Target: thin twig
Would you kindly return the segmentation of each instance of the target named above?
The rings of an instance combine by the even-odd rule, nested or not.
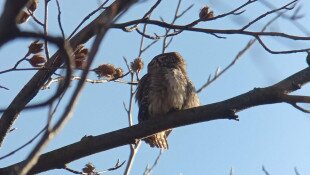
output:
[[[242,26],[241,30],[245,30],[246,29],[252,25],[256,22],[269,15],[280,11],[281,10],[291,10],[295,7],[295,3],[299,0],[294,0],[290,2],[281,7],[267,12],[261,15],[255,19],[253,20],[249,23],[243,27]],[[292,7],[288,7],[290,6],[292,5]],[[283,14],[281,13],[280,13],[281,15]]]
[[[64,169],[74,174],[87,175],[98,175],[103,174],[107,172],[116,170],[123,166],[126,161],[123,161],[121,164],[119,161],[119,159],[118,159],[115,165],[112,167],[102,171],[92,170],[94,171],[90,173],[86,173],[69,168],[66,164],[63,168]]]
[[[47,129],[47,126],[44,127],[44,128],[39,131],[36,135],[27,142],[21,146],[14,150],[8,153],[3,156],[0,157],[0,160],[4,159],[14,154],[24,148],[30,144]]]
[[[270,175],[270,173],[266,170],[264,166],[262,166],[262,170],[265,174],[266,175]]]
[[[230,15],[239,15],[246,11],[245,10],[240,11],[241,9],[257,1],[258,0],[248,0],[247,2],[236,8],[230,11],[223,14],[218,15],[214,17],[209,18],[204,20],[200,19],[198,19],[190,23],[185,25],[187,27],[193,27],[200,23],[200,22],[207,21],[211,21],[220,19],[226,17]],[[168,34],[167,37],[168,37],[172,36],[177,35],[183,32],[185,30],[179,30],[173,33]],[[212,35],[216,36],[218,38],[223,38],[225,37],[220,37],[217,35],[213,33]],[[238,12],[239,10],[240,12]]]
[[[63,92],[69,87],[71,80],[70,82],[70,78],[72,74],[72,59],[73,61],[72,54],[72,50],[70,46],[67,41],[64,41],[64,43],[62,46],[60,43],[56,43],[58,47],[59,47],[62,54],[65,59],[65,64],[67,67],[67,69],[65,69],[66,73],[65,80],[64,78],[64,83],[60,86],[58,88],[55,94],[51,97],[45,101],[41,102],[37,104],[29,105],[23,108],[24,110],[27,109],[40,108],[38,107],[46,106],[53,102],[54,101],[63,94]],[[0,109],[0,112],[2,112],[6,110],[7,109]]]
[[[294,169],[295,175],[300,175],[299,171],[298,171],[297,167],[294,167]]]
[[[141,57],[143,51],[143,47],[144,39],[145,35],[142,35],[141,37],[139,50],[138,57]],[[145,34],[147,26],[147,24],[144,24],[143,30],[143,34]],[[149,17],[151,15],[150,13]]]
[[[119,79],[100,79],[96,80],[90,79],[85,79],[85,82],[93,84],[98,84],[111,82],[115,82],[123,84],[133,85],[137,85],[139,83],[135,82],[126,81]],[[42,86],[42,90],[49,89],[52,84],[58,82],[64,81],[65,79],[65,77],[63,76],[58,76],[60,77],[50,79]],[[77,76],[71,76],[70,80],[72,81],[77,80],[81,80],[81,77]],[[123,75],[125,76],[119,77],[120,78],[125,77],[127,73]]]
[[[288,15],[284,15],[281,17],[289,20],[293,20],[296,21],[294,20],[299,19],[303,17],[303,15],[298,15],[299,9],[301,8],[296,9],[296,10],[292,16]],[[276,9],[276,7],[269,2],[265,0],[260,0],[259,2],[261,3],[270,9]],[[279,13],[278,11],[277,13]]]
[[[38,24],[43,27],[44,25],[40,20],[36,18],[34,14],[31,10],[27,9],[27,11],[34,21]]]
[[[175,11],[174,17],[171,23],[169,24],[174,25],[177,20],[178,19],[180,18],[193,7],[193,4],[188,7],[183,11],[180,14],[179,12],[182,0],[179,0]],[[162,50],[162,53],[165,53],[165,51],[169,46],[172,40],[172,37],[170,36],[171,38],[169,42],[167,44],[167,38],[169,37],[167,37],[171,30],[172,29],[166,29],[166,31],[164,35]],[[163,19],[162,20],[163,22]]]
[[[26,60],[27,60],[27,58],[30,54],[29,50],[25,55],[25,56],[15,63],[15,65],[11,68],[6,70],[0,71],[0,74],[6,73],[12,71],[17,70],[18,65],[22,62]],[[36,70],[38,70],[37,68]]]
[[[143,174],[144,175],[150,175],[153,170],[158,164],[161,156],[163,152],[162,148],[159,152],[159,153],[151,167],[149,167],[147,166]]]
[[[275,51],[269,48],[263,41],[259,36],[255,36],[256,39],[264,49],[268,52],[272,54],[289,54],[293,53],[306,52],[310,50],[310,48],[299,49],[287,50],[279,51]]]
[[[157,0],[155,4],[150,8],[148,12],[147,11],[143,17],[144,18],[149,18],[152,12],[156,9],[159,4],[160,4],[161,0]]]
[[[106,1],[102,3],[99,7],[90,13],[85,17],[84,18],[73,31],[70,35],[69,38],[71,38],[78,30],[89,18],[99,11],[103,9],[104,5],[106,5],[106,3],[110,0],[106,0]]]
[[[203,86],[196,91],[198,93],[199,93],[208,86],[216,80],[221,76],[235,64],[243,55],[246,51],[248,51],[255,42],[257,40],[251,39],[253,40],[250,40],[242,50],[238,52],[238,53],[229,65],[225,67],[222,71],[219,71],[219,67],[217,70],[214,76],[211,79],[211,74],[209,77],[206,83],[202,85]]]
[[[211,79],[211,74],[209,77],[206,83],[202,85],[203,86],[196,91],[198,93],[199,93],[208,86],[216,80],[221,76],[235,64],[251,47],[256,41],[255,39],[251,39],[242,50],[238,52],[238,53],[229,65],[226,66],[222,71],[218,71],[218,68],[214,76]],[[272,19],[263,27],[261,31],[264,32],[270,24],[280,17],[283,14],[280,14],[278,15]]]
[[[48,5],[49,1],[48,0],[44,0],[44,20],[43,25],[44,35],[47,36],[48,36]],[[45,54],[47,59],[49,59],[50,58],[49,53],[48,46],[48,42],[46,39],[44,40]]]
[[[56,0],[57,7],[58,11],[58,21],[59,27],[61,31],[62,37],[65,38],[65,35],[61,21],[61,11],[60,7],[59,0]]]
[[[136,154],[138,151],[141,144],[141,140],[138,140],[136,144],[130,144],[130,153],[129,158],[127,162],[126,169],[125,167],[124,175],[129,175],[134,161]]]
[[[231,167],[229,175],[234,175],[234,169]]]
[[[149,19],[152,12],[156,9],[159,4],[160,4],[161,0],[157,0],[155,4],[147,11],[141,19]],[[126,32],[130,32],[135,30],[138,29],[138,24],[136,24],[131,27],[125,27],[121,29]]]
[[[132,164],[133,166],[134,159],[141,143],[139,139],[135,144],[130,144],[130,154],[127,163],[124,173],[124,175],[129,175],[131,170]],[[131,126],[133,125],[132,119],[133,101],[134,96],[135,92],[134,87],[133,85],[130,85],[130,93],[128,109],[125,104],[124,102],[124,107],[127,114],[128,120],[128,125]],[[123,58],[130,73],[131,81],[132,84],[134,81],[134,73],[131,69],[129,64],[126,58],[124,56]],[[140,43],[140,51],[143,44],[143,40],[141,39],[142,40]]]
[[[305,113],[310,113],[310,110],[305,109],[299,106],[295,103],[291,103],[292,106],[301,111]]]
[[[0,89],[3,89],[8,90],[10,89],[4,86],[0,85]]]

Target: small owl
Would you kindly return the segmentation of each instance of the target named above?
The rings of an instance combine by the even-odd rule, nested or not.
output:
[[[185,61],[179,53],[175,52],[161,54],[153,58],[151,62],[148,65],[147,74],[142,77],[137,87],[136,100],[138,103],[139,108],[138,119],[140,123],[154,117],[162,116],[170,112],[195,107],[200,105],[199,99],[194,87],[192,83],[189,79],[186,72],[186,66]],[[168,149],[168,145],[167,138],[172,129],[160,132],[143,139],[147,143],[152,147],[155,147],[163,149]]]

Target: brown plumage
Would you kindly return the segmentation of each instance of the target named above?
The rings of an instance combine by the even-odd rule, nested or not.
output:
[[[148,68],[147,73],[141,79],[138,86],[136,95],[136,99],[138,103],[139,107],[138,119],[140,123],[153,117],[157,116],[161,116],[168,113],[172,111],[185,109],[194,107],[199,106],[199,99],[195,91],[195,89],[192,83],[189,79],[186,72],[186,65],[184,60],[180,54],[176,52],[167,53],[161,54],[153,58],[151,62],[148,64]],[[167,138],[172,129],[157,133],[153,135],[143,139],[147,143],[152,147],[156,147],[164,149],[168,149],[168,145]]]

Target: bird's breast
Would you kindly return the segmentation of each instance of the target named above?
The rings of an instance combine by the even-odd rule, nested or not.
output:
[[[151,81],[151,85],[149,97],[150,102],[149,109],[150,116],[156,116],[168,113],[169,111],[174,110],[181,109],[184,103],[186,97],[186,93],[187,81],[186,76],[178,69],[173,69],[168,71],[164,71],[159,74],[152,77]]]

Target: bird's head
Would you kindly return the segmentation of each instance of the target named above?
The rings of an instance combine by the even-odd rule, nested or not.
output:
[[[161,70],[161,68],[175,69],[179,69],[183,72],[185,73],[186,69],[186,65],[185,61],[181,55],[179,53],[175,52],[168,52],[170,53],[165,53],[155,56],[148,65],[148,73],[156,72]]]

